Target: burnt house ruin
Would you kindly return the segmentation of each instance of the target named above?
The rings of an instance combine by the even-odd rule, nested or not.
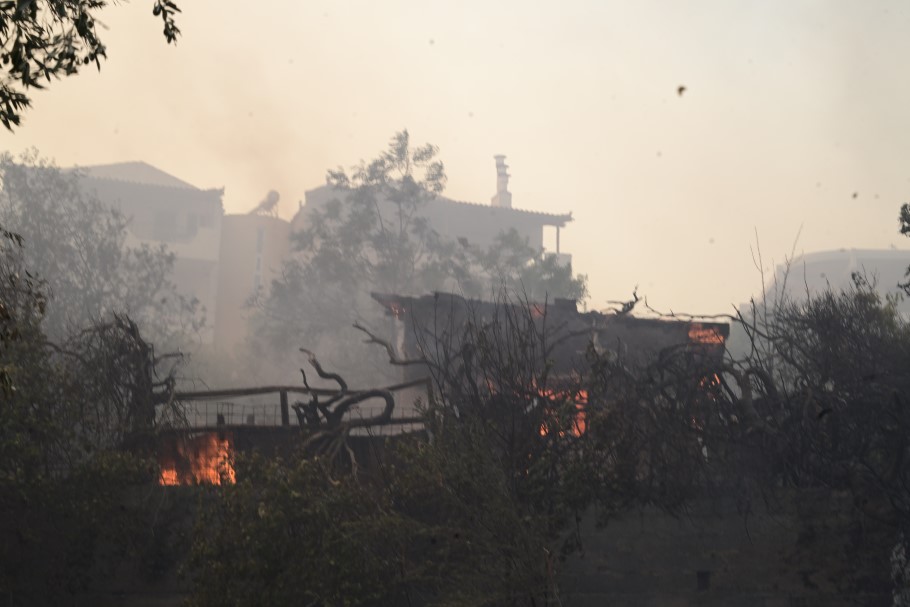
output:
[[[470,299],[447,293],[410,297],[391,294],[372,293],[373,298],[384,307],[391,318],[395,344],[402,358],[419,358],[427,345],[427,340],[454,333],[468,322],[491,322],[502,314],[504,305],[524,309],[559,332],[561,337],[553,350],[553,365],[556,373],[570,373],[580,365],[588,348],[592,347],[600,353],[607,353],[632,363],[646,363],[669,349],[683,349],[688,355],[713,364],[721,361],[730,332],[730,324],[704,321],[636,317],[626,313],[609,313],[579,310],[574,300],[556,299],[551,303],[521,302],[495,302]],[[411,379],[423,373],[418,367],[406,366],[406,379]]]

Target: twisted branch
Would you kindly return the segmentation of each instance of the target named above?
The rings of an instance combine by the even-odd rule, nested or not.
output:
[[[354,453],[347,441],[351,431],[356,428],[386,424],[391,420],[394,409],[394,398],[389,390],[375,389],[349,394],[347,382],[339,374],[327,372],[321,365],[314,353],[301,347],[300,351],[308,355],[308,361],[321,378],[335,381],[339,386],[339,391],[323,403],[319,402],[318,394],[312,392],[310,403],[295,403],[293,407],[298,416],[300,425],[312,431],[304,443],[304,448],[314,450],[315,455],[335,459],[344,448],[355,475],[358,467]],[[343,420],[345,416],[351,408],[365,401],[377,398],[385,400],[385,408],[377,415],[365,418]],[[310,388],[305,371],[301,368],[301,374],[305,387]]]

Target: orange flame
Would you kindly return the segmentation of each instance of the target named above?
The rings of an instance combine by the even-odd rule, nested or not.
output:
[[[568,393],[555,391],[550,389],[540,391],[541,396],[553,401],[564,401],[568,399],[573,400],[576,411],[568,431],[572,436],[579,437],[585,433],[586,429],[586,417],[585,406],[587,405],[588,395],[587,390],[580,390],[576,393],[571,395]],[[547,436],[551,431],[550,424],[546,422],[541,425],[539,432],[541,436]],[[565,436],[566,430],[558,430],[558,436]]]
[[[699,381],[699,387],[707,389],[708,388],[715,388],[721,386],[721,379],[719,373],[714,373],[709,376],[702,377]]]
[[[198,436],[179,439],[171,445],[170,453],[162,454],[159,459],[160,468],[159,485],[182,485],[205,484],[219,485],[223,482],[232,484],[236,482],[235,473],[232,463],[233,443],[232,436],[228,433],[209,432]]]
[[[689,341],[693,343],[706,344],[724,344],[724,337],[716,328],[706,327],[701,323],[691,323],[688,332]]]

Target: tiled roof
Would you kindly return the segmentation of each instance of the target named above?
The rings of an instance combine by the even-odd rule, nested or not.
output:
[[[442,196],[431,201],[437,203],[444,203],[462,205],[487,209],[495,209],[502,212],[520,214],[528,216],[534,216],[538,218],[550,220],[554,224],[558,223],[561,225],[573,220],[571,213],[565,214],[560,214],[514,208],[499,207],[495,207],[488,204],[454,200]]]
[[[489,204],[463,201],[459,201],[444,197],[438,197],[429,201],[429,204],[456,205],[499,213],[521,215],[528,217],[533,217],[540,221],[546,225],[556,225],[563,226],[567,223],[573,220],[571,213],[563,214],[558,214],[514,208],[496,207]],[[307,191],[307,194],[321,192],[325,190],[333,190],[334,188],[329,185],[324,185]]]
[[[144,162],[129,162],[83,167],[78,167],[78,170],[88,177],[100,179],[147,185],[193,190],[200,189]]]

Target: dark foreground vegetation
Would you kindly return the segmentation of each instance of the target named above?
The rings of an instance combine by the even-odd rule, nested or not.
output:
[[[628,509],[655,508],[681,516],[692,502],[706,498],[733,500],[746,520],[751,511],[782,503],[795,492],[830,491],[849,516],[866,517],[890,530],[880,547],[882,561],[902,549],[908,504],[905,436],[910,422],[903,401],[910,385],[910,333],[892,307],[862,282],[851,292],[824,294],[805,303],[782,302],[741,323],[751,345],[743,359],[707,364],[685,348],[665,352],[646,365],[631,365],[615,354],[588,349],[571,378],[552,375],[548,351],[561,337],[520,305],[488,324],[468,322],[458,340],[451,340],[426,362],[433,377],[435,398],[426,409],[428,435],[400,440],[372,473],[354,472],[346,455],[339,461],[313,460],[302,454],[294,460],[250,459],[242,462],[236,485],[222,489],[208,506],[193,548],[194,605],[255,604],[265,595],[271,604],[392,604],[527,605],[572,604],[559,593],[563,556],[586,545],[577,523],[592,510],[602,525]],[[847,596],[860,591],[845,581],[841,591]]]
[[[766,300],[729,319],[745,347],[712,359],[687,346],[669,347],[642,361],[594,343],[574,354],[570,373],[555,363],[554,351],[574,334],[549,320],[548,308],[504,288],[491,315],[469,314],[462,322],[412,327],[421,338],[421,356],[406,361],[381,333],[366,331],[368,345],[395,367],[420,368],[430,377],[431,395],[421,407],[425,431],[389,440],[374,439],[368,451],[353,448],[353,426],[314,406],[315,422],[301,426],[297,450],[278,458],[249,452],[235,457],[236,483],[176,489],[160,486],[155,449],[161,432],[181,431],[181,409],[174,396],[183,357],[159,352],[144,335],[173,346],[173,314],[194,318],[193,306],[168,296],[166,251],[124,251],[117,215],[89,204],[80,213],[94,213],[87,226],[109,225],[110,242],[61,230],[54,246],[72,246],[73,266],[64,274],[38,274],[28,252],[32,237],[3,231],[0,272],[0,596],[9,605],[117,603],[110,581],[128,579],[142,588],[180,569],[181,589],[190,605],[570,605],[561,585],[564,557],[585,547],[580,521],[591,513],[605,526],[619,513],[644,507],[681,515],[692,501],[716,496],[734,501],[744,517],[797,491],[830,491],[848,516],[865,517],[886,529],[888,540],[877,547],[884,561],[892,559],[895,601],[906,592],[906,546],[910,531],[910,409],[910,328],[890,302],[859,275],[850,291],[823,293],[806,301]],[[15,218],[16,191],[26,192],[35,174],[6,162],[3,193],[8,218]],[[147,269],[141,285],[153,307],[119,305],[135,266]],[[332,377],[313,354],[308,362],[322,377]],[[107,263],[103,282],[90,263]]]
[[[902,544],[909,517],[905,458],[908,417],[903,403],[910,380],[910,341],[905,324],[875,293],[861,285],[849,293],[824,295],[805,304],[781,303],[771,315],[746,322],[756,348],[742,360],[707,366],[680,348],[642,366],[630,366],[614,354],[589,349],[571,378],[551,375],[547,353],[558,336],[520,305],[490,325],[473,324],[426,363],[435,387],[425,410],[427,432],[402,438],[375,451],[368,465],[343,447],[332,457],[314,457],[303,430],[298,451],[292,457],[237,456],[236,483],[196,489],[195,533],[178,540],[187,523],[173,518],[174,490],[158,486],[152,439],[157,431],[149,409],[163,400],[149,372],[152,352],[124,318],[93,329],[65,349],[34,340],[27,321],[40,299],[8,300],[4,337],[3,480],[3,591],[10,605],[96,601],[106,567],[124,574],[123,562],[143,584],[181,563],[190,605],[366,604],[535,605],[560,604],[560,576],[564,554],[585,547],[577,523],[592,508],[604,525],[617,513],[646,505],[681,514],[689,502],[709,495],[733,497],[745,515],[754,506],[781,498],[793,490],[825,489],[855,496],[851,507],[894,530],[885,553]],[[340,444],[353,441],[341,427],[327,438]]]

